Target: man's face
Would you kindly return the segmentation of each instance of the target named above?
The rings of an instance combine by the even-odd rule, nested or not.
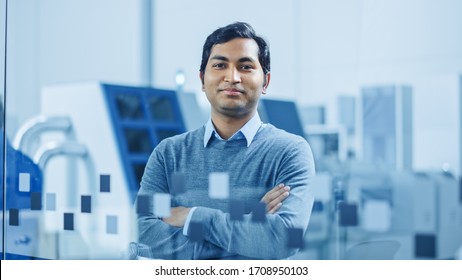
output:
[[[237,38],[222,44],[217,44],[212,47],[211,53],[204,72],[201,77],[203,80],[203,90],[212,106],[212,116],[216,115],[220,115],[232,118],[244,118],[251,115],[256,109],[260,96],[265,91],[270,79],[270,73],[266,74],[266,80],[262,67],[259,62],[258,56],[259,48],[256,42],[252,39]]]

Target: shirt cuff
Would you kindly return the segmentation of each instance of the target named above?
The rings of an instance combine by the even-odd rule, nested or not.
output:
[[[189,226],[191,219],[192,216],[194,211],[195,211],[197,207],[192,207],[191,210],[190,210],[184,225],[183,230],[183,235],[188,236],[188,232]]]

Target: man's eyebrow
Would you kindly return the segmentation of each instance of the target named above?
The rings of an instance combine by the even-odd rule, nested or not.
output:
[[[218,55],[211,57],[210,60],[219,60],[228,62],[230,60],[227,57],[219,55]],[[238,61],[242,63],[243,62],[255,62],[255,60],[253,58],[249,57],[243,57],[238,60]]]
[[[228,58],[224,56],[217,55],[212,57],[211,56],[210,60],[218,60],[225,61],[229,61],[229,60]]]
[[[239,61],[240,62],[255,62],[255,60],[253,58],[249,57],[242,57],[244,58],[240,58]]]

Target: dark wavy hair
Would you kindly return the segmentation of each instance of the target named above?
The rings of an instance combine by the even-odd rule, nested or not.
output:
[[[242,22],[236,22],[231,24],[224,27],[219,28],[209,35],[206,40],[203,47],[202,58],[200,69],[200,73],[204,73],[208,60],[210,56],[212,47],[217,44],[225,43],[233,39],[238,38],[246,38],[255,40],[259,48],[258,58],[261,65],[263,69],[264,74],[270,73],[270,54],[269,47],[266,41],[261,37],[257,35],[252,27],[248,23]]]

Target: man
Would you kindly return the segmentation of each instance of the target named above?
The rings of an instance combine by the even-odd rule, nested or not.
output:
[[[172,194],[172,206],[170,216],[161,218],[153,213],[140,213],[138,218],[139,242],[149,246],[153,258],[199,259],[238,258],[276,259],[287,258],[297,251],[297,246],[289,246],[288,240],[294,232],[302,236],[307,227],[313,202],[311,180],[314,174],[314,163],[309,144],[301,137],[290,134],[271,125],[262,123],[257,112],[257,106],[261,95],[265,93],[270,81],[270,59],[269,48],[265,40],[255,34],[251,26],[245,23],[238,22],[216,30],[207,38],[203,50],[200,77],[203,89],[211,105],[211,117],[205,127],[163,140],[154,150],[146,166],[138,196],[149,197],[159,193]],[[227,173],[229,177],[229,199],[210,198],[208,194],[209,174],[217,172]],[[184,193],[173,192],[173,174],[179,173],[184,175]],[[266,207],[266,213],[258,218],[260,200]],[[244,211],[242,219],[236,218],[232,211]]]

